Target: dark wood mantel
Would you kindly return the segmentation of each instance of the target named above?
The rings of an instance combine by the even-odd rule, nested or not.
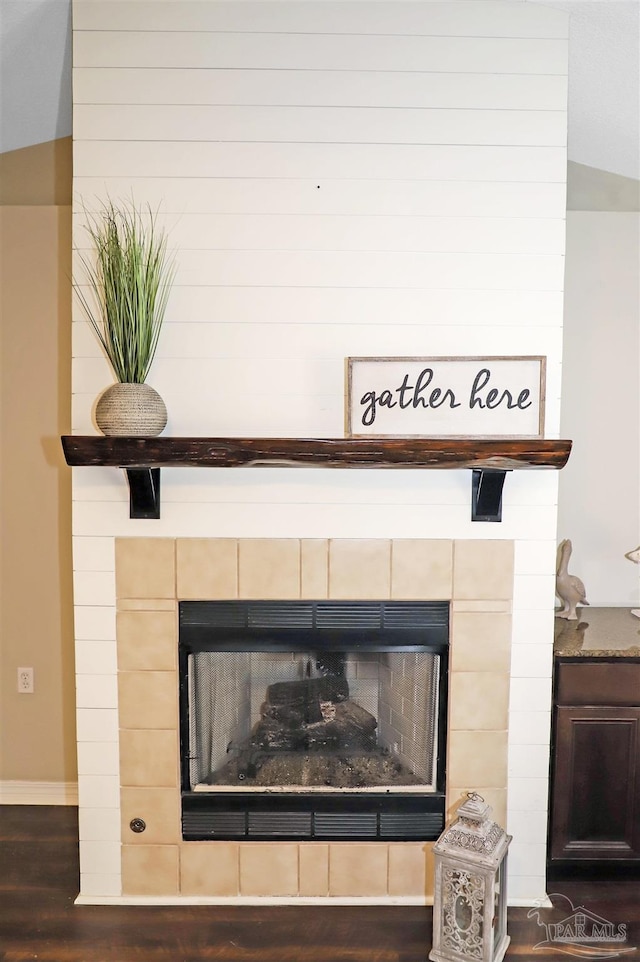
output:
[[[62,442],[67,463],[72,466],[99,465],[122,467],[155,467],[183,466],[217,467],[262,466],[277,463],[287,466],[354,468],[361,467],[390,468],[466,468],[511,470],[521,468],[561,468],[567,463],[572,441],[536,439],[470,439],[358,438],[340,439],[166,437],[144,438],[89,436],[63,436]]]
[[[131,489],[131,517],[159,518],[159,468],[164,467],[216,467],[220,468],[278,466],[283,467],[418,469],[471,469],[473,473],[472,520],[501,521],[501,495],[506,471],[522,469],[560,469],[567,463],[572,441],[543,439],[369,438],[328,439],[163,437],[147,438],[92,436],[62,436],[62,443],[67,463],[72,466],[112,466],[126,469]]]

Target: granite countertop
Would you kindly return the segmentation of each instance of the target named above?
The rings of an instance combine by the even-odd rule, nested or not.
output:
[[[562,656],[608,657],[612,656],[629,657],[640,657],[640,618],[632,614],[630,608],[604,607],[580,607],[577,621],[570,621],[556,617],[554,625],[554,655]]]

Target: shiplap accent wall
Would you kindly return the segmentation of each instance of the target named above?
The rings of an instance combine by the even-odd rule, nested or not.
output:
[[[559,436],[566,159],[567,24],[563,13],[521,2],[227,2],[74,0],[74,238],[84,247],[83,208],[108,195],[159,205],[179,267],[151,381],[168,403],[170,435],[342,436],[344,432],[344,359],[350,355],[547,355],[546,436]],[[128,520],[126,483],[113,469],[74,468],[74,548],[78,689],[82,884],[85,897],[119,894],[114,560],[113,536],[508,538],[516,541],[509,803],[512,899],[536,899],[543,891],[558,476],[551,472],[514,472],[506,478],[502,525],[470,524],[470,473],[457,471],[163,470],[162,519],[154,523]],[[73,327],[73,430],[94,433],[91,413],[96,397],[112,379],[88,327],[76,309]]]

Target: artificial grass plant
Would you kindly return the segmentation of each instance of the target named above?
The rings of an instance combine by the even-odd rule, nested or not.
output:
[[[132,202],[121,207],[108,200],[97,214],[87,214],[87,229],[95,249],[95,258],[79,255],[86,276],[87,294],[83,285],[74,280],[74,289],[118,381],[124,383],[144,383],[154,358],[175,271],[174,264],[167,251],[167,235],[157,226],[156,215],[149,206],[141,210]]]

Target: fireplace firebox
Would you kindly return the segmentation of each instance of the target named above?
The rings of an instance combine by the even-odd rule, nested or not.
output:
[[[434,840],[444,827],[449,611],[449,602],[323,601],[188,601],[179,605],[180,736],[181,762],[182,828],[183,840]]]

